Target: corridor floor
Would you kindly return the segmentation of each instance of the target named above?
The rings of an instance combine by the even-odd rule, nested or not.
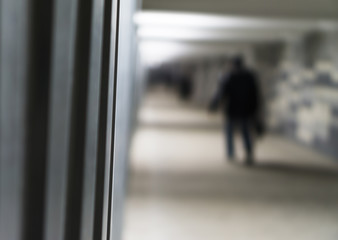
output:
[[[131,156],[129,187],[127,196],[124,235],[123,240],[284,240],[338,240],[338,164],[332,160],[299,145],[275,136],[268,136],[257,142],[257,165],[252,168],[245,168],[240,160],[243,154],[240,152],[241,142],[237,142],[239,163],[231,164],[226,161],[223,146],[224,145],[221,127],[221,117],[204,112],[184,105],[167,96],[151,95],[145,102],[139,114],[139,125],[133,140]]]

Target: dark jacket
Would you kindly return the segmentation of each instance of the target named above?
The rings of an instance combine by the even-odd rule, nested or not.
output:
[[[224,112],[228,117],[233,118],[252,118],[256,116],[260,108],[259,93],[259,89],[257,81],[256,76],[253,72],[243,67],[232,71],[227,75],[222,78],[219,88],[211,104],[211,108],[214,109],[218,107],[221,103],[223,104]]]

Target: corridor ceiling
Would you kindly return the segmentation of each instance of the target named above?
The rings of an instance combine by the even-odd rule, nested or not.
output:
[[[297,41],[303,38],[307,33],[316,32],[338,32],[338,0],[143,0],[142,9],[135,15],[134,20],[137,27],[137,36],[141,43],[141,51],[151,63],[159,63],[179,58],[213,55],[230,54],[234,52],[250,52],[250,45],[258,43]]]
[[[207,13],[242,16],[263,17],[292,18],[317,19],[338,19],[338,0],[169,0],[143,0],[143,10],[184,12]]]
[[[296,19],[259,17],[240,17],[229,15],[205,14],[175,12],[153,11],[142,11],[135,15],[134,20],[138,27],[138,35],[141,39],[162,40],[195,41],[215,41],[219,42],[230,41],[264,41],[295,40],[301,38],[305,33],[316,31],[338,31],[338,20],[312,19]]]

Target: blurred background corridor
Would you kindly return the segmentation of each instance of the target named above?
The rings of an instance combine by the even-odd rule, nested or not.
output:
[[[134,16],[139,44],[139,65],[143,82],[136,123],[130,151],[129,172],[123,240],[187,239],[257,239],[261,240],[280,239],[338,239],[338,167],[337,163],[338,125],[338,28],[337,21],[338,5],[333,1],[206,1],[164,1],[144,0],[141,11]],[[235,136],[236,152],[235,162],[230,162],[227,156],[223,113],[208,113],[208,107],[222,80],[228,74],[232,57],[241,55],[247,66],[256,72],[261,93],[262,111],[265,127],[264,136],[256,136],[255,165],[251,168],[245,167],[245,155],[240,137]]]

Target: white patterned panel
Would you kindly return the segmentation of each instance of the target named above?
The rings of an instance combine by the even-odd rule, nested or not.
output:
[[[317,62],[315,67],[315,71],[318,73],[331,73],[333,71],[334,67],[332,63],[330,61],[326,60],[321,60]]]
[[[312,115],[311,108],[306,107],[302,107],[298,112],[297,117],[298,127],[296,133],[296,134],[298,138],[306,143],[310,144],[311,143],[315,140],[315,134],[313,130],[313,125],[314,127]]]
[[[316,137],[322,141],[326,141],[329,140],[330,134],[330,127],[333,123],[333,119],[330,106],[328,104],[321,102],[315,102],[312,107],[304,107],[299,110],[297,116],[298,127],[297,132],[297,137],[307,143],[311,143]]]
[[[327,102],[329,104],[337,106],[338,104],[338,90],[337,88],[329,87],[317,87],[317,88],[313,90],[314,94],[314,98],[315,100],[319,100]]]
[[[290,77],[290,81],[293,86],[298,86],[302,83],[302,79],[300,75],[298,74],[292,74],[294,75]]]
[[[301,76],[302,74],[302,79],[307,82],[313,82],[315,80],[316,76],[314,71],[310,69],[305,69],[304,71],[303,69]]]
[[[332,78],[333,82],[338,84],[338,68],[334,68],[331,73]]]
[[[291,62],[287,61],[283,61],[282,63],[281,61],[280,68],[282,71],[289,71],[293,68],[293,64]]]
[[[314,104],[313,109],[312,116],[314,120],[314,129],[318,138],[324,141],[329,140],[330,128],[330,127],[332,123],[332,119],[331,110],[328,104],[323,103],[319,102],[319,103]]]

